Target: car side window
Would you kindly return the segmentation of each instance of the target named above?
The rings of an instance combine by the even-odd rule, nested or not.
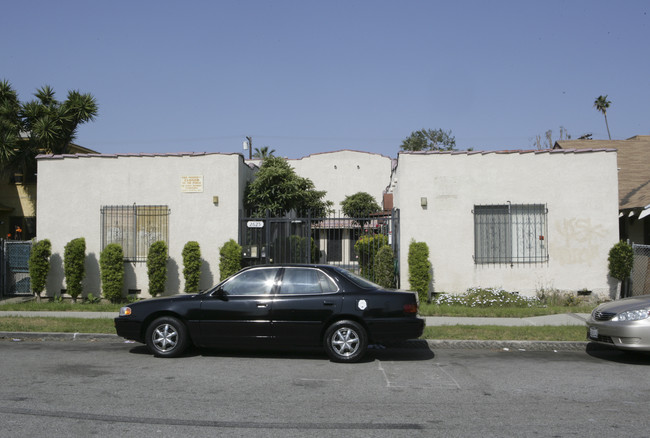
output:
[[[317,294],[337,292],[338,289],[336,285],[329,277],[319,270],[306,268],[286,268],[284,272],[280,289],[280,294]]]
[[[264,269],[254,269],[243,272],[224,284],[221,289],[230,295],[265,295],[270,294],[273,287],[278,270],[277,268],[266,268]]]

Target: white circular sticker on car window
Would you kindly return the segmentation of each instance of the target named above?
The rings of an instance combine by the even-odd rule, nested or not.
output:
[[[361,310],[365,310],[367,307],[367,302],[364,300],[359,300],[358,303],[358,308]]]

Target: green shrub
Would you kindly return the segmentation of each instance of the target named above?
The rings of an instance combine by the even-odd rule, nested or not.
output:
[[[633,260],[634,256],[632,247],[627,243],[623,241],[620,241],[612,247],[609,253],[608,261],[609,275],[612,277],[622,281],[629,278],[633,265]]]
[[[50,267],[51,243],[47,238],[33,243],[30,254],[29,263],[29,272],[32,290],[36,295],[39,302],[41,298],[41,294],[45,288]]]
[[[360,237],[360,239],[355,243],[354,248],[357,255],[361,273],[362,276],[371,280],[375,280],[374,267],[376,254],[384,246],[388,245],[388,237],[381,234],[367,234]]]
[[[167,267],[168,251],[167,244],[163,241],[157,241],[152,244],[150,248],[146,263],[149,282],[149,294],[153,297],[164,293],[167,279]]]
[[[375,276],[375,282],[385,288],[395,288],[395,262],[393,250],[388,244],[379,249],[375,258],[375,264],[374,268]]]
[[[187,293],[194,293],[198,292],[201,270],[202,261],[200,247],[199,243],[195,241],[188,241],[184,247],[182,252],[183,262],[183,272],[185,283],[184,291]]]
[[[417,291],[421,302],[428,301],[428,296],[429,286],[431,282],[431,264],[429,260],[429,250],[428,245],[424,242],[416,242],[412,239],[409,246],[408,259],[409,281],[411,290]]]
[[[242,252],[242,248],[235,240],[231,239],[220,248],[220,261],[219,265],[220,273],[220,281],[221,281],[241,270]]]
[[[122,295],[124,283],[124,254],[121,246],[115,242],[106,246],[100,255],[100,268],[103,296],[107,299],[114,303],[118,302],[122,299]],[[87,298],[91,303],[94,298],[90,293]]]
[[[64,273],[66,281],[67,292],[72,298],[75,303],[77,298],[77,297],[82,294],[83,289],[82,282],[85,276],[85,252],[86,246],[84,238],[77,238],[69,242],[64,249]]]

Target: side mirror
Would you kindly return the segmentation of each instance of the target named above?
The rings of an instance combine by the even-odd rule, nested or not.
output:
[[[220,288],[216,290],[214,294],[215,297],[225,301],[227,301],[228,297],[228,292],[221,288]]]

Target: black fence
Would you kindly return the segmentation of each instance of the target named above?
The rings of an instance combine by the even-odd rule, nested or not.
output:
[[[336,265],[374,280],[374,271],[372,267],[373,257],[382,246],[389,245],[393,250],[394,259],[395,287],[399,287],[399,210],[395,209],[366,217],[349,217],[334,213],[326,217],[299,217],[292,215],[281,217],[273,217],[269,213],[264,217],[255,217],[242,214],[240,222],[240,231],[239,242],[243,248],[243,262],[245,266],[263,264],[312,263]]]

